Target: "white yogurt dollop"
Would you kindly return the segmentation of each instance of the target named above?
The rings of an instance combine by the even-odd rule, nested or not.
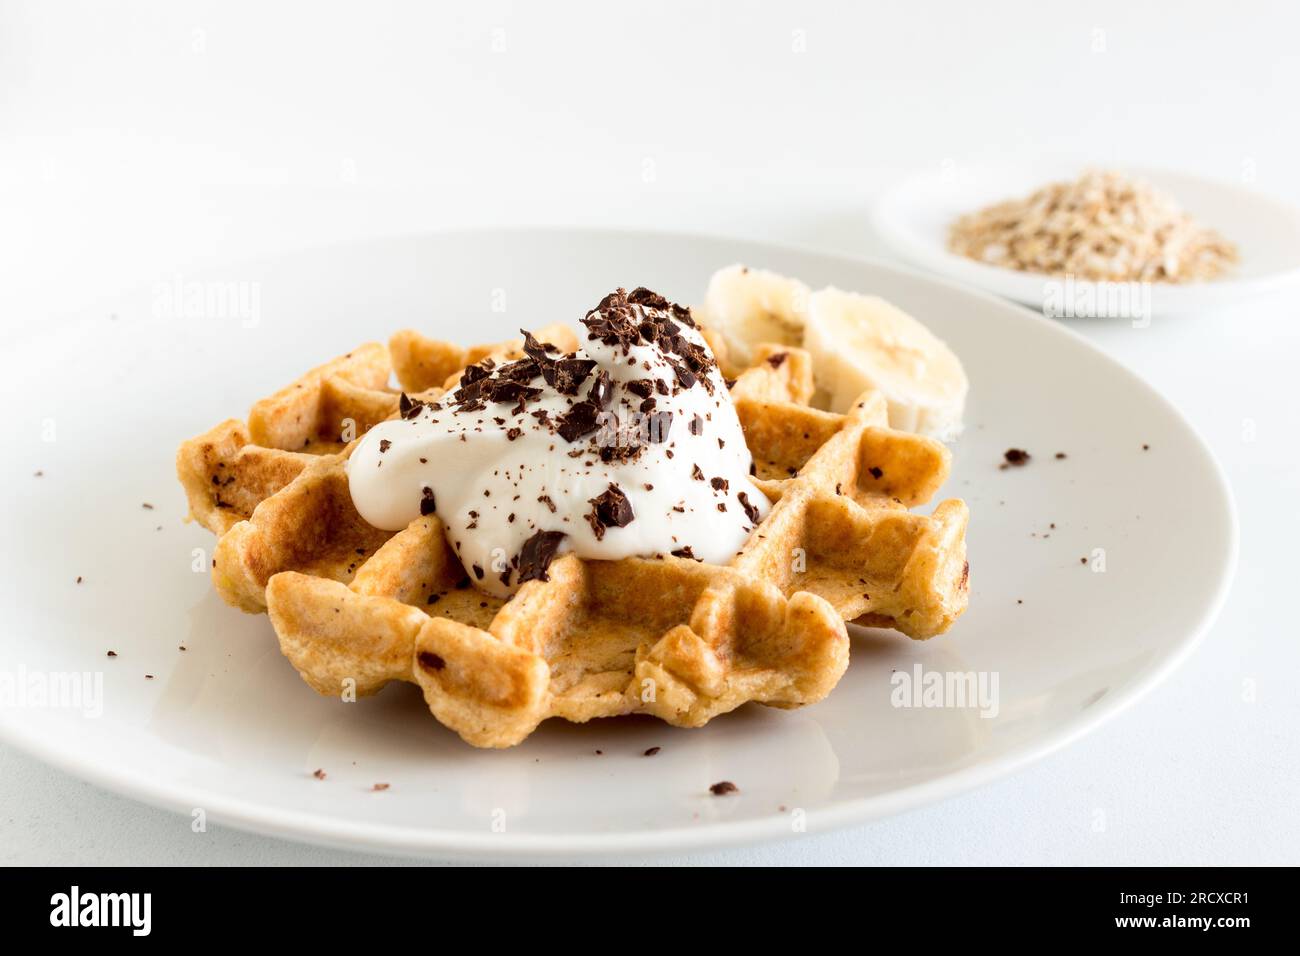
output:
[[[431,404],[403,403],[403,417],[371,428],[346,463],[352,500],[363,519],[381,529],[398,531],[422,514],[437,513],[471,581],[484,590],[507,597],[526,580],[543,577],[552,554],[572,552],[586,559],[611,559],[674,553],[716,564],[727,564],[771,506],[749,479],[753,463],[724,381],[688,311],[645,289],[613,293],[582,320],[588,331],[583,349],[567,355],[528,338],[528,358],[508,364],[471,366],[458,387]]]

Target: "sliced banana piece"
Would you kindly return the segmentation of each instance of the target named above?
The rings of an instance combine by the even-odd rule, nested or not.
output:
[[[812,356],[817,389],[815,404],[843,413],[864,390],[877,389],[886,399],[891,427],[952,441],[959,434],[969,380],[954,353],[918,321],[883,299],[828,287],[814,294],[800,281],[771,272],[735,265],[717,271],[710,280],[703,305],[695,308],[694,314],[712,335],[721,337],[729,361],[742,368],[754,362],[754,347],[762,343],[803,346]]]
[[[732,360],[743,367],[752,364],[752,346],[762,343],[800,345],[808,311],[811,290],[801,282],[770,272],[734,265],[715,272],[709,283],[703,304],[692,310],[698,320],[721,335]]]
[[[962,416],[969,383],[961,363],[951,349],[914,318],[883,299],[828,287],[811,296],[801,345],[811,353],[819,388],[826,393],[830,411],[843,412],[865,389],[879,390],[887,401],[890,427],[946,440],[955,439],[962,429]]]

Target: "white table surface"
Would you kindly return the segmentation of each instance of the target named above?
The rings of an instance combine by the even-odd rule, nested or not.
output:
[[[91,308],[116,292],[212,264],[322,242],[468,225],[574,224],[687,230],[810,244],[837,252],[887,256],[865,226],[870,201],[889,180],[916,166],[1008,161],[1039,153],[1181,168],[1300,203],[1300,131],[1293,114],[1300,83],[1300,11],[1286,3],[1046,4],[862,4],[847,12],[814,3],[655,4],[624,14],[592,2],[560,14],[553,4],[461,3],[439,11],[379,3],[287,9],[267,4],[0,4],[0,343]],[[1074,326],[1156,385],[1190,416],[1222,461],[1236,494],[1243,541],[1236,584],[1221,618],[1191,660],[1146,699],[1083,741],[1015,776],[970,794],[869,826],[777,845],[658,862],[727,864],[1128,863],[1247,864],[1300,862],[1299,640],[1291,614],[1299,523],[1300,295],[1288,294],[1212,314],[1131,324],[1077,321]],[[219,827],[194,835],[187,818],[145,807],[80,782],[0,745],[0,862],[80,864],[353,864],[391,861],[269,839]]]

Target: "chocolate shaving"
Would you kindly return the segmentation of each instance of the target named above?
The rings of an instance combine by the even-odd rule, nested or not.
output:
[[[549,581],[547,570],[566,534],[562,532],[554,531],[538,531],[523,544],[518,559],[518,583],[522,584],[531,580]]]
[[[411,399],[404,391],[400,396],[399,401],[399,407],[400,417],[405,420],[410,420],[416,418],[425,406],[425,403]]]
[[[586,380],[597,363],[592,359],[564,358],[544,364],[541,371],[545,381],[560,393],[566,395],[576,395],[579,386]]]
[[[539,343],[531,333],[521,329],[521,333],[524,337],[523,352],[539,364],[544,365],[549,361],[548,352],[558,352],[557,348],[549,343]]]
[[[600,460],[604,463],[619,462],[628,462],[635,461],[643,451],[644,446],[637,444],[615,444],[601,446],[599,453]]]
[[[459,385],[464,389],[489,377],[494,364],[491,359],[485,359],[480,363],[466,367],[459,381]]]
[[[543,373],[543,365],[536,360],[532,359],[525,359],[515,361],[501,367],[497,374],[500,379],[521,383],[525,384]]]
[[[757,525],[761,519],[759,509],[751,502],[747,493],[743,491],[737,493],[737,498],[743,509],[747,517],[753,524]]]
[[[675,362],[670,359],[666,359],[667,363],[673,371],[679,384],[684,388],[689,388],[693,386],[697,380],[695,375],[687,368],[682,364]]]
[[[559,418],[557,428],[558,434],[568,442],[573,442],[596,431],[599,427],[598,418],[598,408],[590,402],[579,402],[572,407]]]
[[[533,399],[542,394],[542,389],[511,380],[494,379],[488,391],[488,396],[493,403],[518,402],[522,403]]]
[[[627,301],[632,304],[638,304],[657,309],[669,309],[669,302],[661,295],[643,287],[636,287],[627,297]]]
[[[601,409],[607,408],[613,399],[613,384],[607,371],[602,369],[597,372],[591,388],[588,394],[588,401]]]
[[[589,501],[593,510],[586,516],[598,541],[603,539],[606,529],[612,527],[624,527],[632,522],[635,517],[631,503],[618,484],[611,483],[606,491]]]

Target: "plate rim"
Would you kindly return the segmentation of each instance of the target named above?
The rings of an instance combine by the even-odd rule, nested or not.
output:
[[[268,264],[285,258],[357,247],[468,234],[557,235],[718,241],[751,247],[752,251],[807,256],[895,273],[1000,307],[1088,351],[1148,393],[1182,427],[1205,460],[1220,494],[1228,546],[1220,558],[1217,585],[1197,624],[1170,649],[1116,693],[1109,694],[1065,724],[1059,733],[1020,744],[993,758],[923,782],[878,794],[841,800],[809,816],[807,831],[795,834],[782,814],[740,821],[719,821],[659,830],[553,834],[467,832],[462,830],[420,829],[369,822],[345,821],[318,812],[270,808],[250,799],[226,796],[199,786],[144,778],[52,745],[14,719],[8,709],[0,709],[0,741],[64,773],[140,803],[182,814],[202,806],[209,820],[244,831],[314,845],[410,857],[470,860],[541,860],[575,856],[601,858],[695,852],[777,842],[866,823],[953,797],[1011,774],[1074,743],[1137,703],[1175,671],[1194,651],[1217,620],[1233,584],[1239,556],[1240,530],[1235,498],[1222,465],[1195,425],[1162,393],[1133,370],[1066,325],[987,290],[907,264],[800,244],[772,242],[734,234],[626,227],[528,226],[456,227],[302,245],[281,252],[223,260],[199,270],[206,274],[244,262]],[[63,331],[76,320],[48,322],[40,334],[17,344],[19,352]],[[141,282],[102,301],[120,301],[140,292]],[[93,306],[76,310],[83,317]]]

